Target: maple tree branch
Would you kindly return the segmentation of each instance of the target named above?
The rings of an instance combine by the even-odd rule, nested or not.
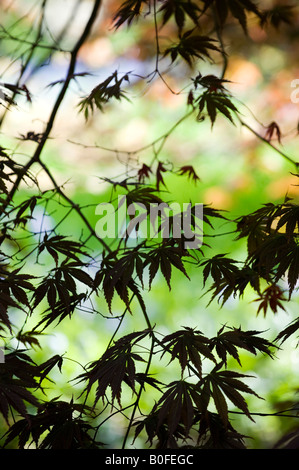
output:
[[[290,157],[285,153],[272,144],[271,142],[256,131],[248,124],[240,118],[239,117],[239,121],[242,126],[245,127],[251,132],[260,140],[269,146],[279,154],[286,160],[294,166],[295,166],[296,170],[298,170],[299,164],[299,162],[297,162]]]
[[[27,172],[31,167],[32,165],[40,160],[41,154],[48,139],[52,129],[57,114],[61,104],[65,96],[74,73],[79,51],[89,35],[96,19],[101,5],[101,0],[95,0],[92,11],[83,31],[75,45],[71,53],[69,65],[65,81],[53,107],[44,132],[40,141],[32,157],[31,158],[19,173],[7,197],[6,202],[4,205],[4,210],[11,201],[20,184]]]
[[[112,251],[110,247],[106,243],[103,239],[98,236],[95,231],[86,217],[83,213],[79,205],[77,204],[63,192],[61,188],[57,183],[55,179],[50,171],[46,165],[41,161],[39,161],[39,163],[48,176],[52,182],[54,186],[56,191],[72,208],[79,216],[82,220],[90,232],[90,234],[100,242],[108,252]]]
[[[291,414],[282,414],[291,411],[295,411],[291,409],[287,409],[289,410],[285,410],[277,412],[272,413],[254,412],[250,412],[250,415],[254,416],[267,417],[278,417],[295,418],[299,418],[299,414],[295,415]],[[230,410],[227,411],[231,414],[245,415],[244,414],[244,413],[240,411]]]
[[[217,11],[214,6],[213,9],[213,13],[217,37],[220,45],[222,58],[223,60],[223,66],[221,75],[221,79],[223,79],[225,75],[228,65],[228,59],[225,50],[223,38],[221,32],[221,28]]]
[[[141,384],[138,393],[130,419],[124,438],[122,446],[122,449],[125,449],[127,441],[135,416],[140,400],[142,393],[145,389],[143,384]],[[151,336],[152,340],[151,347],[147,364],[145,372],[144,371],[145,376],[148,376],[149,371],[151,364],[156,339],[152,331]]]

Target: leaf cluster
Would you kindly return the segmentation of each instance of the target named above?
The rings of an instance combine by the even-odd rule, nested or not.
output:
[[[93,114],[95,109],[102,111],[104,110],[104,105],[108,103],[112,97],[119,101],[123,98],[127,99],[125,91],[121,88],[124,81],[129,82],[129,77],[127,73],[120,78],[118,78],[118,73],[119,72],[115,71],[106,79],[94,88],[88,96],[82,99],[79,103],[79,112],[83,112],[86,120]]]

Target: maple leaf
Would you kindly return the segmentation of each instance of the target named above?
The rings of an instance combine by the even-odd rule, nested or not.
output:
[[[132,424],[136,427],[133,444],[143,428],[146,432],[148,437],[148,441],[152,446],[154,438],[157,438],[157,442],[156,449],[165,449],[169,448],[171,449],[175,449],[179,447],[177,441],[185,438],[185,430],[183,426],[179,423],[176,428],[171,434],[169,431],[169,427],[166,421],[159,423],[159,413],[160,411],[156,403],[149,414],[142,420],[139,420]]]
[[[112,399],[112,406],[115,398],[121,406],[122,383],[127,384],[135,394],[136,371],[135,362],[140,361],[145,362],[143,358],[132,350],[133,346],[147,336],[151,330],[142,330],[144,331],[131,333],[121,338],[108,348],[101,358],[89,365],[87,372],[80,375],[76,378],[81,382],[88,381],[85,391],[88,395],[95,381],[97,385],[94,407],[100,398],[104,399],[107,387],[111,387]],[[140,380],[140,376],[137,378]]]
[[[127,203],[128,205],[132,204],[136,204],[140,203],[144,205],[146,209],[150,210],[151,204],[158,204],[163,203],[162,199],[156,194],[159,190],[158,186],[157,189],[150,187],[145,186],[147,187],[142,187],[134,188],[134,189],[127,192],[126,197]]]
[[[284,342],[293,334],[299,329],[299,317],[293,321],[276,336],[275,341],[281,340],[282,344]]]
[[[20,140],[27,141],[31,141],[39,143],[43,141],[42,140],[44,135],[43,133],[36,133],[32,131],[29,131],[25,134],[20,134]]]
[[[38,389],[39,385],[35,378],[40,376],[39,368],[36,365],[23,350],[19,350],[6,354],[4,363],[1,364],[0,375],[0,411],[8,424],[9,411],[11,407],[19,413],[23,417],[28,419],[28,414],[26,406],[26,402],[36,407],[39,405],[39,400],[27,389],[30,388]]]
[[[136,273],[143,287],[143,276],[144,262],[142,258],[142,254],[135,250],[130,250],[119,259],[115,259],[113,253],[107,256],[103,261],[101,269],[96,273],[94,281],[94,289],[97,291],[101,287],[110,312],[112,314],[112,300],[116,291],[117,293],[130,312],[129,289],[138,297],[140,303],[143,303],[137,284],[133,278],[133,274]]]
[[[138,182],[144,183],[145,179],[149,177],[152,172],[151,168],[147,165],[144,162],[142,166],[138,171]]]
[[[113,19],[115,23],[115,28],[118,29],[125,21],[129,25],[135,20],[137,20],[140,15],[144,5],[149,3],[148,0],[125,0],[122,4],[116,13]]]
[[[238,270],[233,278],[223,278],[218,282],[214,282],[208,292],[214,291],[211,297],[209,304],[219,295],[218,301],[222,300],[222,307],[230,296],[236,297],[236,295],[242,296],[246,287],[250,285],[255,291],[260,292],[260,276],[258,272],[247,265],[244,265],[244,267]]]
[[[166,0],[160,8],[158,12],[163,12],[163,17],[162,24],[165,25],[169,20],[173,16],[180,33],[185,25],[186,19],[186,15],[192,20],[195,25],[198,25],[198,18],[200,13],[200,9],[194,2],[190,1],[170,0]]]
[[[41,404],[36,415],[30,414],[29,421],[25,419],[19,420],[11,426],[8,432],[4,446],[5,447],[18,436],[19,442],[19,448],[22,449],[30,445],[29,439],[32,438],[36,448],[41,449],[69,449],[96,448],[103,444],[95,441],[91,438],[90,433],[93,429],[90,424],[80,417],[76,417],[76,414],[85,415],[89,414],[90,408],[84,405],[74,403],[72,399],[70,403],[55,398],[46,403]]]
[[[150,288],[159,268],[160,268],[170,290],[171,288],[170,280],[171,281],[172,266],[176,267],[179,270],[190,280],[190,279],[186,271],[179,252],[176,248],[172,247],[165,247],[163,246],[156,249],[150,251],[147,255],[147,260],[145,266],[149,263],[149,288]]]
[[[217,413],[208,412],[204,414],[199,414],[198,418],[200,422],[199,427],[199,447],[203,449],[246,449],[244,440],[247,436],[241,434],[235,430],[229,421],[225,427],[221,418]]]
[[[166,345],[166,347],[161,357],[167,352],[165,351],[171,352],[171,361],[178,359],[183,373],[189,361],[193,364],[198,372],[199,376],[201,376],[202,370],[202,356],[209,359],[214,362],[216,362],[209,346],[210,340],[207,338],[199,331],[194,330],[186,326],[184,330],[179,330],[172,334],[168,335],[163,338],[162,343]]]
[[[76,296],[77,294],[77,281],[93,289],[94,284],[92,279],[87,272],[78,268],[82,267],[82,263],[75,261],[68,262],[67,260],[64,260],[59,267],[54,268],[43,280],[36,289],[33,295],[33,301],[32,311],[36,308],[44,298],[47,298],[48,303],[52,310],[54,310],[58,302],[64,302],[66,307],[70,303],[71,295]]]
[[[274,135],[276,135],[278,142],[281,143],[281,132],[279,127],[277,123],[276,122],[272,122],[267,128],[266,134],[265,137],[269,142],[272,140]]]
[[[205,204],[203,206],[203,221],[208,224],[211,228],[214,228],[212,223],[210,219],[213,218],[225,220],[227,220],[223,214],[220,212],[225,212],[222,210],[218,210],[209,206]]]
[[[231,283],[233,283],[237,273],[238,269],[236,265],[236,261],[230,258],[226,258],[224,254],[218,254],[211,258],[200,262],[199,266],[204,266],[203,273],[203,282],[205,286],[208,277],[211,276],[214,282],[219,285],[222,280],[224,279]]]
[[[49,238],[47,233],[46,233],[43,240],[40,244],[38,248],[38,257],[45,249],[51,256],[54,260],[57,267],[58,265],[59,257],[58,255],[59,253],[66,256],[67,258],[71,258],[79,262],[81,262],[77,255],[82,255],[89,256],[86,252],[82,250],[83,246],[82,243],[76,241],[68,240],[66,236],[54,235]]]
[[[39,380],[40,378],[40,383],[45,379],[50,371],[57,365],[60,372],[62,367],[63,361],[63,357],[57,354],[52,357],[45,362],[39,365],[38,368],[40,375]]]
[[[206,406],[207,407],[210,400],[212,398],[221,419],[226,427],[228,423],[228,408],[227,399],[243,412],[247,417],[253,421],[246,402],[242,394],[243,393],[248,393],[260,398],[250,387],[239,379],[243,378],[252,377],[247,375],[227,370],[222,371],[221,368],[222,364],[221,363],[213,367],[215,368],[199,382],[199,386],[202,387],[202,392],[205,396]]]
[[[9,307],[13,307],[17,308],[19,307],[17,303],[8,295],[4,294],[6,293],[1,293],[0,306],[0,322],[4,324],[9,330],[11,333],[12,331],[12,326],[8,313],[8,309]]]
[[[177,432],[178,428],[183,431],[184,438],[188,438],[195,414],[195,410],[190,390],[193,388],[193,385],[184,380],[174,381],[167,385],[164,393],[157,403],[157,424],[156,433],[162,426],[166,426],[168,436],[171,436]]]
[[[35,336],[38,335],[42,334],[42,333],[31,331],[25,332],[19,331],[16,336],[16,339],[22,343],[26,346],[27,344],[34,348],[35,350],[35,346],[40,347],[38,348],[42,349],[40,344],[38,340]]]
[[[265,339],[258,336],[261,332],[253,330],[245,331],[241,330],[241,328],[228,328],[228,331],[225,331],[225,325],[217,332],[217,336],[210,339],[210,343],[209,345],[212,352],[214,347],[219,357],[227,367],[227,354],[231,355],[241,366],[241,362],[239,356],[238,349],[242,349],[256,355],[258,351],[263,353],[273,358],[270,348],[278,348],[276,346]]]
[[[274,28],[278,29],[281,24],[284,23],[290,26],[293,22],[294,16],[294,11],[295,5],[288,4],[290,5],[275,5],[274,7],[264,11],[261,17],[261,25],[264,26],[270,23]]]
[[[199,111],[198,118],[200,118],[205,108],[211,122],[211,126],[213,127],[215,123],[218,113],[224,115],[228,120],[234,124],[232,113],[238,114],[238,110],[231,100],[226,94],[218,92],[214,92],[206,91],[199,97],[198,102],[198,109]]]
[[[195,91],[199,85],[200,86],[204,88],[207,88],[209,92],[217,92],[219,91],[223,93],[226,93],[226,89],[224,86],[225,83],[231,83],[230,80],[225,79],[223,78],[219,78],[216,76],[212,74],[206,75],[204,76],[200,73],[198,73],[196,77],[192,79],[194,86]]]
[[[260,302],[257,312],[257,316],[262,310],[265,318],[269,307],[273,312],[273,313],[277,313],[278,308],[285,310],[284,306],[281,302],[286,300],[283,294],[283,292],[279,286],[275,284],[271,284],[270,286],[265,289],[259,298],[255,299],[256,302]]]
[[[86,120],[88,120],[90,113],[93,114],[95,108],[100,109],[98,110],[103,111],[103,106],[108,103],[111,98],[114,98],[119,101],[123,98],[127,99],[125,91],[122,90],[121,87],[124,81],[129,81],[129,77],[127,73],[120,78],[118,78],[118,72],[114,71],[109,77],[94,88],[89,95],[81,100],[78,105],[79,107],[79,112],[83,112]]]
[[[1,99],[5,101],[9,104],[15,105],[17,104],[13,101],[12,97],[6,94],[7,90],[10,94],[17,95],[25,95],[26,99],[28,102],[32,102],[31,94],[28,89],[26,85],[24,83],[22,86],[14,84],[6,83],[0,83]]]
[[[196,183],[201,180],[200,179],[196,173],[192,165],[186,165],[184,166],[183,166],[176,172],[180,175],[187,175],[188,179],[191,179]]]
[[[284,276],[286,276],[289,289],[289,299],[290,299],[297,283],[299,276],[299,247],[293,239],[289,240],[289,238],[284,234],[277,233],[267,238],[255,251],[250,257],[249,259],[259,271],[265,279],[273,277],[275,283],[279,281]]]
[[[196,57],[202,60],[206,58],[212,61],[211,52],[221,52],[219,48],[215,44],[216,40],[207,36],[204,36],[193,34],[193,30],[189,30],[184,33],[180,39],[179,43],[168,48],[164,52],[163,57],[170,55],[172,63],[180,56],[187,62],[190,67],[191,67]]]
[[[205,11],[209,8],[213,8],[216,13],[221,29],[227,21],[229,11],[233,17],[236,18],[242,27],[245,33],[247,33],[247,13],[252,12],[260,18],[262,18],[262,13],[254,2],[250,0],[204,0],[205,5],[204,10]]]
[[[163,185],[165,188],[166,186],[163,177],[162,173],[166,172],[167,170],[163,165],[163,163],[162,162],[158,162],[158,165],[156,171],[156,187],[159,192],[160,188],[160,185]]]
[[[86,299],[86,294],[80,293],[69,296],[67,302],[64,300],[57,301],[57,302],[53,308],[51,307],[44,312],[42,320],[38,322],[34,329],[38,329],[39,327],[43,325],[42,331],[46,329],[49,325],[56,321],[57,321],[57,324],[61,323],[67,316],[71,317],[74,312],[76,308],[80,307],[82,302]]]
[[[296,237],[299,231],[299,205],[288,202],[281,205],[277,208],[277,210],[272,217],[272,223],[271,227],[273,232],[285,233],[290,240]]]

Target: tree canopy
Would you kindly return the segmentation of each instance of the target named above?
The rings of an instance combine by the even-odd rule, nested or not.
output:
[[[196,449],[299,448],[297,360],[296,355],[298,329],[299,223],[297,142],[298,138],[298,67],[295,60],[299,33],[298,5],[274,0],[94,0],[59,2],[52,0],[19,2],[6,0],[1,3],[0,162],[0,272],[0,447],[22,449],[105,449],[109,448]],[[269,422],[273,423],[273,432],[265,431]]]

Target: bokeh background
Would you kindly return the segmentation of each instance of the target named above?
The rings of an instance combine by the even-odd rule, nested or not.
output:
[[[155,53],[152,23],[146,18],[129,28],[125,26],[114,32],[111,20],[120,2],[105,0],[92,35],[80,51],[76,71],[79,75],[72,83],[58,115],[42,158],[70,197],[85,207],[91,225],[96,225],[95,206],[111,197],[111,186],[101,178],[122,179],[129,168],[136,169],[141,162],[150,163],[159,145],[150,145],[173,128],[160,151],[158,158],[175,167],[192,164],[201,180],[196,184],[174,174],[166,174],[165,180],[171,199],[209,204],[218,209],[229,211],[229,218],[233,219],[257,209],[266,202],[282,202],[286,195],[299,200],[298,180],[289,161],[237,122],[235,126],[223,118],[218,118],[212,130],[209,119],[197,123],[193,115],[175,126],[187,112],[187,97],[190,72],[186,66],[171,67],[164,76],[175,94],[160,79],[146,80],[139,78],[149,75],[155,66]],[[37,143],[21,140],[28,131],[42,132],[59,89],[59,85],[48,86],[65,76],[69,55],[65,52],[72,47],[90,12],[92,0],[48,0],[41,9],[41,1],[31,0],[1,0],[0,58],[0,77],[3,82],[14,83],[20,77],[32,94],[32,104],[19,96],[17,105],[6,111],[0,135],[2,147],[14,149],[14,156],[24,163],[33,152]],[[294,25],[282,25],[278,32],[273,28],[265,32],[249,17],[249,33],[246,39],[239,25],[233,23],[225,36],[229,62],[225,77],[232,82],[228,86],[234,96],[245,121],[264,138],[269,123],[278,122],[282,135],[282,144],[274,140],[273,144],[296,161],[298,157],[298,130],[299,104],[291,101],[292,81],[299,77],[298,52],[299,20],[294,16]],[[144,293],[151,321],[162,334],[173,332],[183,326],[196,327],[206,335],[215,335],[223,324],[266,332],[264,336],[270,340],[297,315],[298,301],[295,296],[284,311],[256,316],[255,294],[246,291],[243,299],[231,299],[222,307],[215,301],[208,305],[209,297],[204,294],[201,270],[190,264],[188,270],[191,282],[179,273],[173,272],[173,286],[170,293],[164,278],[157,277],[150,292]],[[56,385],[49,383],[49,396],[78,397],[82,388],[70,380],[83,371],[81,366],[101,356],[118,321],[110,317],[104,299],[98,298],[97,310],[106,316],[89,314],[88,307],[54,329],[50,329],[39,339],[42,349],[36,348],[32,355],[37,362],[55,354],[65,354],[63,374],[52,372]],[[264,400],[247,397],[251,412],[274,413],[277,402],[293,402],[298,386],[299,352],[296,348],[296,337],[285,342],[273,362],[269,357],[241,354],[242,372],[255,376],[247,382]],[[96,112],[87,123],[78,110],[78,101],[115,70],[120,74],[131,72],[130,83],[127,88],[127,100],[110,102],[103,113]],[[286,418],[257,416],[254,423],[236,414],[234,422],[239,430],[255,439],[247,441],[249,446],[263,448],[273,444],[294,422]],[[242,260],[246,258],[246,245],[230,234],[234,224],[222,221],[215,221],[215,237],[205,239],[212,246],[204,252],[209,256],[219,253],[228,253],[230,257]],[[64,208],[55,202],[49,202],[49,216],[37,212],[31,227],[35,230],[42,224],[51,227],[61,220]],[[120,415],[115,415],[107,424],[104,438],[113,448],[122,441],[124,423]],[[60,227],[60,233],[67,235],[81,234],[81,221],[72,213]],[[44,47],[37,48],[24,68],[42,16],[42,45],[57,45],[57,51]],[[138,315],[128,316],[119,333],[145,328],[143,317]],[[164,358],[154,366],[153,373],[163,372],[164,381],[172,380],[176,372],[173,366],[165,368],[168,361]],[[203,63],[193,72],[220,74],[222,69],[222,62]],[[39,170],[38,179],[41,190],[52,189],[51,181]],[[18,198],[31,193],[36,189],[28,182],[23,184]],[[150,389],[141,403],[145,410],[149,406],[155,395]],[[123,312],[123,305],[115,301],[114,308],[115,316]],[[232,360],[228,366],[239,370],[238,364]],[[15,323],[21,325],[23,320],[16,314]],[[32,271],[41,269],[33,263]],[[136,441],[134,447],[143,444]]]

